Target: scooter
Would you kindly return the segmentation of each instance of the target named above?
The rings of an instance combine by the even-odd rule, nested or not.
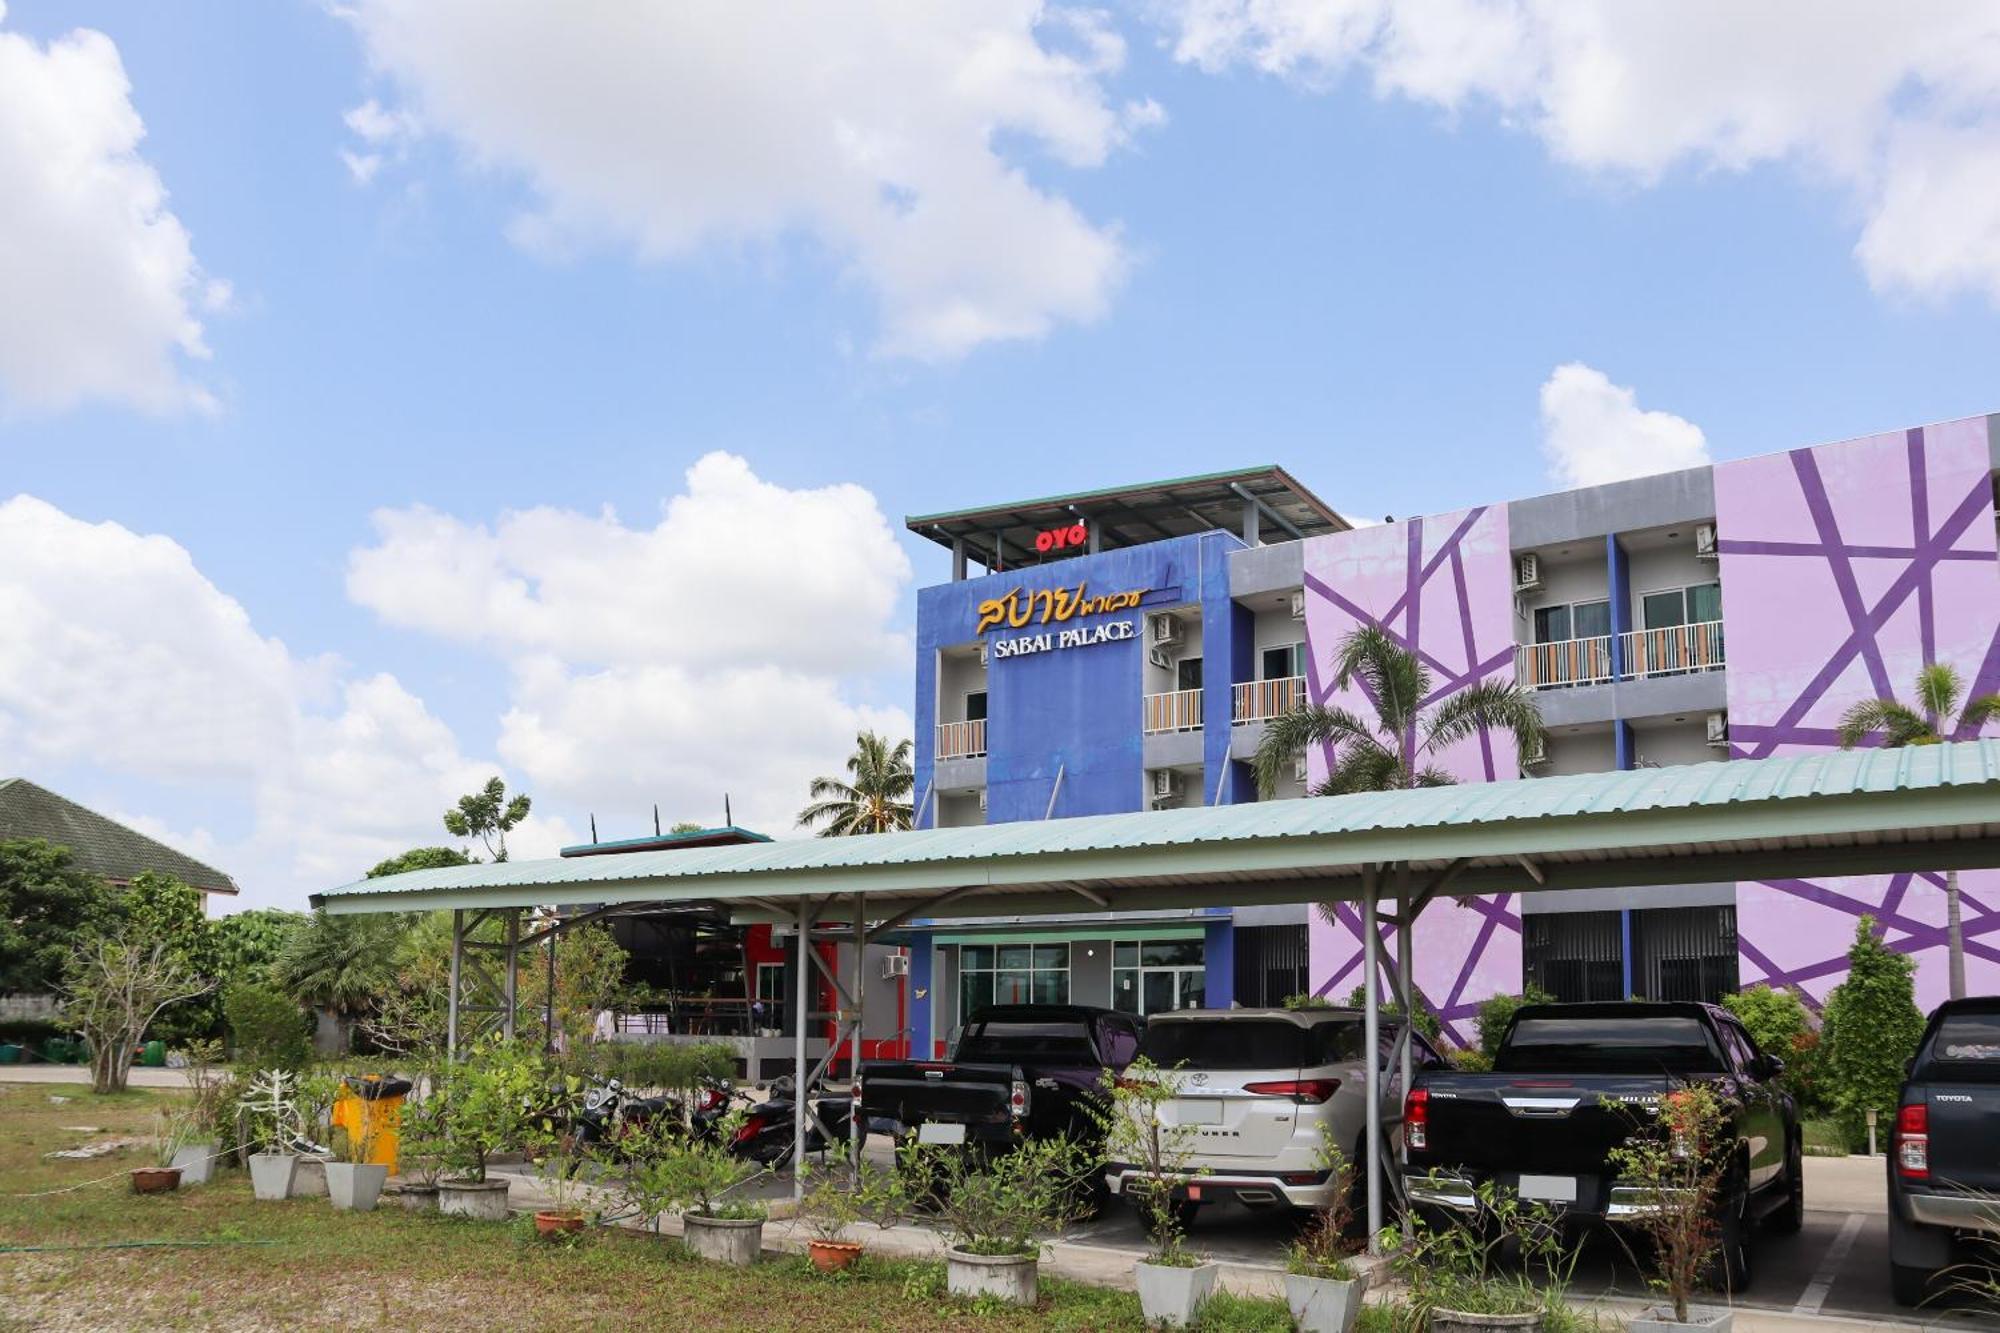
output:
[[[769,1097],[763,1102],[751,1104],[730,1145],[731,1154],[775,1169],[789,1165],[797,1147],[795,1131],[796,1083],[790,1076],[783,1076],[768,1084]],[[842,1149],[849,1142],[854,1104],[850,1096],[821,1095],[811,1102],[816,1118],[807,1120],[805,1146],[807,1153],[825,1153],[829,1146],[820,1125],[833,1134]]]
[[[571,1138],[576,1150],[580,1152],[607,1146],[615,1151],[618,1141],[628,1134],[642,1130],[663,1114],[678,1118],[678,1104],[665,1097],[633,1097],[617,1078],[592,1082],[571,1122]]]

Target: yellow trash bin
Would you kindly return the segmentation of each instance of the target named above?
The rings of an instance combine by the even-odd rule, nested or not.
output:
[[[336,1095],[330,1123],[347,1133],[351,1141],[365,1141],[368,1145],[366,1162],[387,1166],[392,1176],[397,1171],[400,1109],[412,1085],[407,1079],[377,1075],[345,1076]]]

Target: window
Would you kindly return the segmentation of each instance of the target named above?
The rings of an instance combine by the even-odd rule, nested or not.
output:
[[[1523,921],[1523,958],[1525,974],[1530,981],[1563,1002],[1624,999],[1623,922],[1619,911],[1589,912],[1528,914]]]
[[[1069,1002],[1069,945],[1063,944],[962,945],[959,957],[961,1017],[970,1017],[976,1010],[991,1005],[1026,1004],[1063,1004]]]
[[[1136,1024],[1129,1020],[1121,1019],[1104,1019],[1101,1026],[1103,1057],[1107,1065],[1115,1069],[1121,1068],[1130,1063],[1136,1054],[1141,1038]]]
[[[1205,993],[1204,946],[1200,940],[1114,943],[1113,952],[1113,1007],[1126,1012],[1145,1015],[1201,1006]]]
[[[966,721],[984,721],[987,717],[987,691],[981,690],[966,693],[964,716]]]
[[[1162,1021],[1149,1026],[1141,1048],[1146,1057],[1164,1068],[1184,1067],[1190,1071],[1293,1070],[1347,1062],[1359,1059],[1363,1029],[1359,1020],[1332,1020],[1306,1026],[1287,1019],[1244,1018]]]
[[[789,1029],[795,1004],[790,977],[790,965],[785,963],[758,963],[755,972],[756,1000],[755,1025],[762,1028]]]
[[[1642,594],[1642,629],[1656,629],[1717,621],[1722,618],[1721,596],[1719,581]]]
[[[1642,1073],[1665,1072],[1694,1073],[1722,1072],[1721,1060],[1700,1020],[1692,1017],[1666,1016],[1615,1017],[1601,1011],[1576,1015],[1516,1018],[1494,1062],[1495,1073]]]
[[[1633,910],[1632,915],[1633,983],[1636,993],[1653,1000],[1715,1003],[1738,988],[1738,951],[1734,905],[1716,906]]]
[[[1202,658],[1198,656],[1179,658],[1175,665],[1176,675],[1176,689],[1180,691],[1195,690],[1202,688]]]
[[[1536,608],[1534,613],[1535,643],[1551,643],[1605,636],[1610,633],[1609,600],[1597,600]]]
[[[1297,643],[1287,646],[1264,649],[1261,654],[1261,680],[1273,680],[1305,676],[1305,643]]]

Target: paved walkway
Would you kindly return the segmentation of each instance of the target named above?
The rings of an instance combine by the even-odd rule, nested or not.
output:
[[[88,1089],[91,1079],[89,1068],[83,1065],[17,1064],[0,1066],[0,1083],[73,1084]],[[188,1087],[188,1076],[184,1069],[140,1066],[131,1069],[128,1082],[131,1087],[181,1089]]]

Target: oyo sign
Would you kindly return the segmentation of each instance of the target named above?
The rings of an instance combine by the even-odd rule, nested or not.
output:
[[[1044,530],[1037,534],[1034,541],[1036,552],[1044,554],[1085,545],[1088,540],[1088,531],[1085,523],[1079,522],[1071,525]]]

